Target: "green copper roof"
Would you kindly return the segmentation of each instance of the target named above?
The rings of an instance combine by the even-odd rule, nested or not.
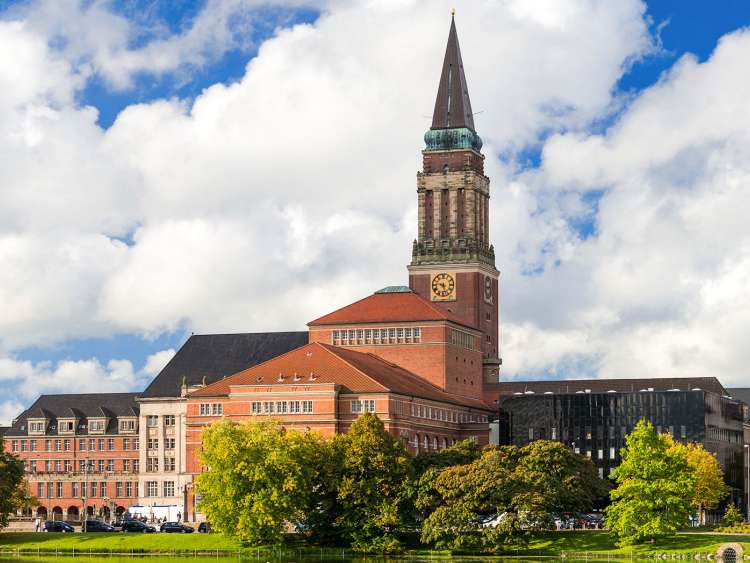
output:
[[[411,293],[412,289],[408,287],[404,286],[388,286],[375,292],[375,294],[398,293]]]
[[[426,132],[424,138],[427,151],[435,151],[457,149],[472,149],[478,152],[482,149],[482,141],[480,137],[470,129],[465,127],[458,128],[436,129],[431,129]]]

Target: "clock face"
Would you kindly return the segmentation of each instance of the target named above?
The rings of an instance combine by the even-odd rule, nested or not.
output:
[[[486,302],[491,303],[493,298],[493,289],[492,278],[486,275],[485,280],[484,291],[484,298]]]
[[[433,276],[431,284],[432,296],[432,300],[451,300],[455,299],[455,279],[449,273],[438,273]]]

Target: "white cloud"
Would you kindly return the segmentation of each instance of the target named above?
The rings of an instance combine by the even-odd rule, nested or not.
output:
[[[106,132],[97,127],[95,111],[73,103],[82,79],[95,70],[124,87],[137,71],[161,72],[204,61],[210,45],[230,45],[233,38],[221,35],[223,20],[204,11],[191,29],[134,51],[127,48],[132,26],[99,2],[67,12],[61,3],[42,3],[39,20],[0,24],[29,70],[28,84],[1,103],[10,110],[0,113],[0,263],[12,265],[0,277],[0,346],[10,350],[83,336],[133,332],[150,335],[180,327],[202,332],[299,329],[309,320],[383,286],[405,282],[415,224],[415,172],[434,99],[451,4],[331,2],[316,23],[282,30],[263,44],[239,83],[211,87],[192,103],[174,99],[129,106]],[[742,380],[746,358],[748,245],[743,209],[747,209],[749,88],[743,64],[750,53],[746,32],[725,38],[713,59],[701,65],[688,57],[626,109],[616,125],[602,135],[588,135],[586,126],[621,106],[612,89],[631,61],[653,49],[640,1],[551,3],[522,1],[462,6],[457,20],[473,104],[493,183],[493,237],[502,277],[501,324],[506,374],[716,375],[729,382]],[[514,160],[504,163],[494,157],[519,151],[547,131],[559,131],[545,143],[542,169],[522,171]],[[119,384],[136,385],[141,376],[123,364],[104,366],[95,361],[71,367]],[[54,28],[75,36],[78,25],[95,17],[101,28],[60,52],[38,39]],[[582,241],[571,222],[595,220],[597,233]],[[26,379],[57,373],[61,366],[29,365]],[[253,5],[225,1],[226,13]],[[595,207],[588,198],[598,190],[606,190]],[[159,48],[165,59],[152,59],[148,50]]]
[[[174,356],[176,352],[171,348],[153,354],[148,357],[142,370],[144,374],[154,377],[161,371]]]
[[[8,400],[0,402],[0,425],[10,425],[14,418],[18,416],[24,409],[24,406],[19,402],[15,400]]]

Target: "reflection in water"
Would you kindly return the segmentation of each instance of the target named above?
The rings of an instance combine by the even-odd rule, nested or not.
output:
[[[268,554],[257,557],[245,554],[241,556],[195,557],[190,555],[180,556],[166,556],[135,554],[131,556],[117,556],[107,557],[83,555],[65,555],[42,557],[31,556],[5,557],[0,558],[0,563],[72,563],[81,559],[88,563],[132,563],[136,560],[152,563],[215,563],[220,562],[228,563],[232,561],[282,563],[300,561],[359,563],[416,563],[442,561],[479,563],[480,562],[535,563],[550,563],[561,561],[568,563],[576,563],[581,560],[552,557],[521,558],[513,557],[509,558],[485,556],[454,556],[444,555],[422,556],[384,556],[354,557],[342,551],[340,558],[334,555],[334,549],[321,554],[303,553],[293,550],[281,550],[274,555]],[[596,559],[586,559],[586,563],[597,563]],[[611,562],[617,559],[602,559]]]

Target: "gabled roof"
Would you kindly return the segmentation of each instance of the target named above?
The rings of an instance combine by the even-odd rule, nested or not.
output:
[[[637,392],[644,389],[652,388],[656,391],[667,391],[671,389],[690,390],[697,388],[722,395],[730,394],[715,377],[688,377],[686,378],[647,378],[613,379],[552,380],[543,381],[513,381],[490,384],[485,384],[485,393],[503,396],[512,395],[516,393],[528,393],[532,392],[536,394],[548,392],[556,394],[566,394],[589,390],[593,393],[606,393],[610,391],[622,392]]]
[[[455,24],[455,18],[452,18],[434,111],[431,129],[461,128],[465,127],[475,132],[473,116]]]
[[[93,393],[91,394],[68,394],[42,395],[25,411],[16,418],[7,434],[14,435],[28,435],[28,419],[45,418],[49,420],[47,428],[47,435],[57,435],[57,419],[65,419],[74,418],[78,419],[77,433],[87,418],[100,418],[104,415],[110,420],[106,432],[111,435],[118,432],[116,416],[137,416],[139,411],[137,401],[138,393]]]
[[[274,333],[252,333],[192,335],[150,384],[141,395],[141,398],[180,397],[183,380],[190,386],[201,384],[204,379],[209,384],[223,377],[253,366],[305,344],[308,342],[308,332],[276,332]]]
[[[252,385],[280,385],[335,384],[340,386],[345,393],[389,392],[452,404],[489,410],[486,404],[479,400],[451,395],[411,372],[388,362],[373,354],[364,353],[315,342],[233,375],[191,393],[189,397],[218,396],[228,396],[231,386]]]
[[[391,291],[381,290],[356,302],[309,322],[307,326],[400,322],[431,321],[448,321],[471,328],[475,328],[450,312],[427,300],[408,288],[403,288],[399,291]]]

